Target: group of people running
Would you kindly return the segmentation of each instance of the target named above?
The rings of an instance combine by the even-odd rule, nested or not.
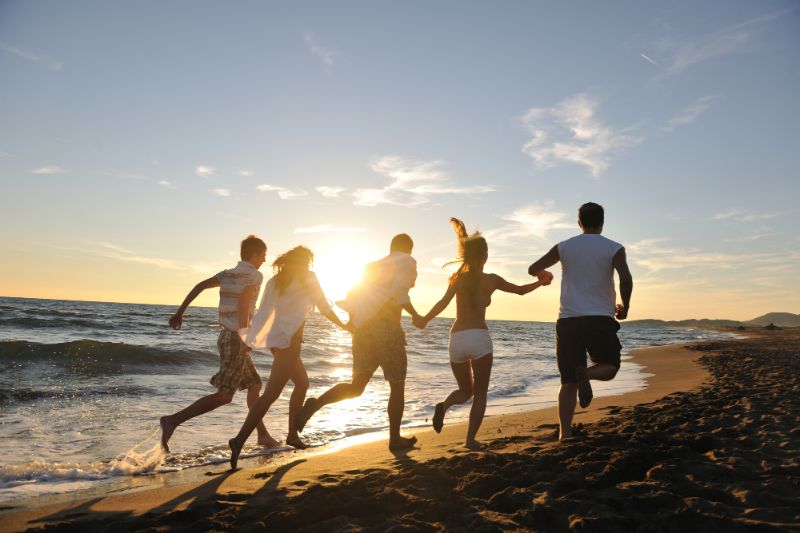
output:
[[[286,444],[301,449],[307,447],[299,435],[315,412],[329,404],[360,396],[379,366],[390,386],[388,413],[390,434],[389,448],[394,451],[412,448],[417,438],[400,435],[407,365],[405,336],[400,321],[403,309],[411,316],[414,327],[423,328],[456,298],[456,318],[451,329],[449,346],[450,364],[458,387],[435,407],[432,420],[434,430],[440,433],[448,408],[472,400],[465,445],[472,450],[483,446],[475,438],[484,416],[493,359],[493,346],[485,316],[495,290],[523,295],[552,282],[554,276],[546,269],[560,261],[563,269],[561,311],[557,325],[557,356],[562,385],[559,395],[560,438],[569,438],[577,398],[585,408],[593,397],[589,379],[612,380],[620,365],[620,345],[616,335],[619,326],[615,319],[626,319],[633,285],[622,245],[601,236],[604,214],[600,205],[591,202],[580,207],[578,223],[583,233],[560,243],[528,268],[537,281],[519,286],[484,270],[488,257],[488,241],[478,232],[469,235],[463,222],[453,217],[450,221],[457,236],[458,268],[449,278],[444,296],[423,317],[410,302],[409,292],[417,278],[416,262],[411,255],[414,241],[406,234],[396,235],[391,242],[389,255],[367,266],[361,281],[338,305],[350,314],[346,324],[334,312],[312,270],[313,252],[301,245],[279,256],[273,263],[274,276],[267,281],[257,311],[256,303],[263,276],[258,270],[266,260],[267,244],[253,235],[241,242],[241,260],[237,265],[195,285],[169,322],[172,328],[180,329],[185,310],[204,289],[220,288],[219,320],[221,328],[218,340],[220,368],[210,381],[218,392],[204,396],[179,412],[161,418],[162,446],[167,453],[170,438],[179,424],[230,402],[237,390],[247,390],[248,415],[237,435],[229,440],[231,468],[235,468],[246,440],[257,430],[259,445],[274,447],[279,445],[261,421],[290,379],[293,383]],[[316,398],[305,398],[310,383],[300,355],[305,321],[315,308],[332,323],[352,333],[352,377],[349,382],[337,384]],[[261,380],[251,356],[252,349],[267,349],[274,357],[267,385],[261,393]],[[616,305],[612,271],[618,271],[622,304]],[[587,369],[586,352],[595,364]]]

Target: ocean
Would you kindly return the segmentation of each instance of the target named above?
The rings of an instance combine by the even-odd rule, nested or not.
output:
[[[159,417],[176,411],[214,390],[208,381],[218,368],[216,341],[219,329],[215,308],[190,307],[180,331],[172,331],[166,322],[177,306],[46,300],[0,297],[0,505],[44,495],[70,494],[128,477],[160,474],[228,461],[227,439],[234,436],[248,412],[243,391],[229,404],[180,426],[170,442],[171,453],[165,457],[159,449]],[[554,406],[559,380],[555,359],[553,323],[489,320],[495,349],[487,416]],[[448,331],[453,319],[437,318],[420,331],[404,316],[409,361],[404,428],[428,426],[434,405],[456,387],[447,356]],[[380,436],[387,430],[386,405],[389,389],[379,369],[363,396],[324,408],[309,423],[301,436],[314,447],[345,443],[368,434]],[[351,369],[350,336],[315,313],[306,324],[302,357],[310,378],[309,396],[316,396],[334,384],[349,380]],[[623,325],[620,334],[624,348],[622,369],[613,382],[592,383],[597,397],[644,389],[648,375],[626,355],[641,347],[736,336],[731,333],[683,328]],[[275,438],[285,438],[291,382],[264,421]],[[265,450],[255,445],[254,432],[242,456],[289,454],[291,449]],[[272,355],[256,351],[253,358],[264,381],[269,374]],[[447,425],[467,419],[469,404],[448,412]]]

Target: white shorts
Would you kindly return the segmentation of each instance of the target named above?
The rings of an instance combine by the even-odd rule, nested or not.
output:
[[[470,360],[478,359],[493,352],[493,344],[489,330],[485,329],[470,329],[450,333],[449,354],[451,363],[464,363]]]

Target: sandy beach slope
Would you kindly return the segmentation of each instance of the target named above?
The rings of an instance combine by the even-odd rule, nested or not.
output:
[[[652,375],[643,391],[594,400],[590,408],[577,413],[578,437],[566,443],[555,443],[555,408],[488,418],[477,438],[487,443],[486,451],[472,452],[463,449],[464,425],[446,426],[441,435],[428,430],[418,432],[418,447],[405,454],[390,454],[383,440],[323,454],[298,453],[292,463],[259,467],[257,460],[243,462],[245,468],[233,473],[207,468],[199,481],[34,508],[6,510],[0,517],[0,531],[14,531],[26,529],[204,531],[208,530],[409,531],[469,530],[615,531],[745,531],[800,530],[800,462],[797,451],[800,434],[800,331],[764,332],[748,339],[636,350],[633,356]]]

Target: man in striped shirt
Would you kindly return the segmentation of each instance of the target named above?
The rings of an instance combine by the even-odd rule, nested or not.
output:
[[[162,431],[161,445],[169,453],[168,442],[177,426],[190,419],[211,411],[231,402],[236,390],[247,390],[247,401],[248,407],[259,397],[261,381],[250,354],[251,350],[242,342],[238,334],[239,329],[248,327],[253,314],[263,275],[258,270],[265,261],[267,248],[265,243],[256,236],[251,235],[241,242],[240,253],[241,261],[233,268],[225,270],[199,283],[190,291],[177,311],[169,320],[170,326],[176,330],[181,329],[184,311],[203,290],[220,287],[219,317],[220,331],[217,344],[220,355],[220,371],[211,378],[210,383],[217,388],[217,392],[202,397],[183,410],[160,419]],[[272,447],[279,446],[278,442],[270,436],[262,421],[257,426],[259,444]]]

